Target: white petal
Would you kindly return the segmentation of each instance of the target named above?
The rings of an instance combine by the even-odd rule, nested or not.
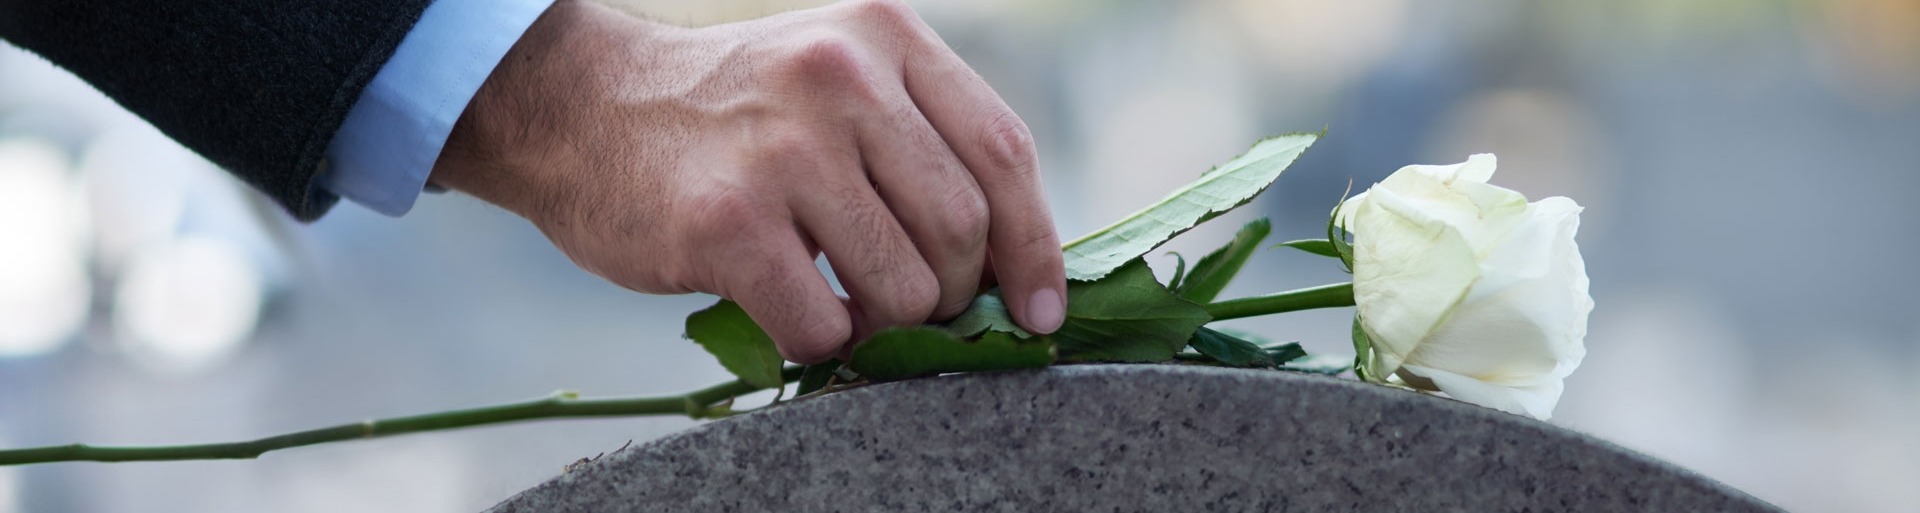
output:
[[[1433,189],[1437,186],[1444,189],[1459,181],[1485,184],[1493,174],[1498,163],[1494,154],[1474,154],[1464,163],[1445,165],[1415,165],[1405,166],[1388,177],[1386,181],[1376,183],[1367,189],[1347,198],[1345,204],[1357,206],[1367,196],[1367,192],[1390,182],[1402,187],[1404,195],[1431,195],[1446,196],[1451,194]],[[1351,217],[1355,209],[1348,208],[1339,210],[1337,226],[1352,226]],[[1503,201],[1490,201],[1489,204],[1504,203]],[[1493,187],[1501,192],[1507,189]],[[1417,181],[1421,183],[1400,183]],[[1521,204],[1526,201],[1521,197]]]
[[[1562,379],[1583,360],[1586,319],[1592,307],[1584,266],[1573,240],[1578,224],[1579,207],[1565,198],[1551,198],[1532,210],[1528,218],[1481,268],[1481,279],[1442,325],[1435,329],[1405,362],[1465,375],[1480,380],[1515,385]]]
[[[1483,153],[1469,156],[1468,160],[1459,164],[1443,165],[1408,165],[1395,172],[1396,175],[1401,173],[1425,175],[1443,182],[1452,182],[1459,180],[1483,183],[1487,183],[1497,168],[1497,158],[1494,154]]]
[[[1467,180],[1482,183],[1488,183],[1495,172],[1497,165],[1497,157],[1491,153],[1471,154],[1467,161],[1461,164],[1455,175],[1456,180]]]
[[[1468,293],[1479,274],[1480,268],[1470,247],[1453,227],[1413,207],[1391,190],[1379,189],[1354,208],[1354,296],[1364,329],[1373,342],[1374,356],[1370,364],[1371,375],[1384,379],[1392,374]]]
[[[1548,420],[1562,393],[1564,385],[1562,380],[1555,379],[1529,385],[1509,386],[1486,382],[1442,370],[1406,364],[1402,369],[1430,380],[1443,392],[1454,399],[1515,414],[1525,415],[1542,420]]]
[[[1485,257],[1524,216],[1527,206],[1526,198],[1518,192],[1484,183],[1484,178],[1490,176],[1493,170],[1492,154],[1480,154],[1465,163],[1446,166],[1409,166],[1395,173],[1370,190],[1389,190],[1403,197],[1420,210],[1440,219],[1459,230],[1478,255]],[[1469,178],[1482,178],[1478,182]]]
[[[1582,207],[1565,197],[1551,197],[1528,205],[1520,221],[1492,251],[1482,255],[1482,266],[1488,275],[1488,280],[1477,286],[1476,294],[1486,295],[1496,293],[1518,282],[1541,279],[1557,273],[1577,274],[1584,279],[1584,266],[1574,240],[1577,233]]]

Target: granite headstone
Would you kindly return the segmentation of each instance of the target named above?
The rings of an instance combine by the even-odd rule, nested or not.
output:
[[[1547,423],[1441,398],[1342,379],[1277,371],[1238,370],[1186,365],[1072,365],[1029,371],[956,375],[859,387],[700,426],[669,437],[604,455],[497,505],[494,512],[856,511],[1778,511],[1771,505],[1694,473]]]

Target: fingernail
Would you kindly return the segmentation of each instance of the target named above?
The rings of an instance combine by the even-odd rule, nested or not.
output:
[[[1027,305],[1028,313],[1028,321],[1033,324],[1028,328],[1040,334],[1047,334],[1056,331],[1064,322],[1065,306],[1064,301],[1059,292],[1051,288],[1043,288],[1033,293]]]

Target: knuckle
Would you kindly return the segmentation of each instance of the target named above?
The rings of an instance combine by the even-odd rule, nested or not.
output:
[[[868,21],[884,26],[901,27],[910,25],[918,19],[917,15],[903,0],[857,0],[848,4],[849,8],[858,16]]]
[[[938,283],[930,271],[923,268],[918,271],[909,273],[890,291],[891,299],[883,308],[887,318],[893,324],[915,324],[923,322],[932,315],[940,300]]]
[[[863,46],[856,39],[837,33],[827,32],[809,37],[798,45],[790,59],[792,72],[800,83],[816,90],[811,94],[850,94],[860,99],[878,98],[879,87],[871,74]]]
[[[689,249],[695,251],[734,251],[741,243],[750,241],[762,230],[762,226],[776,217],[771,202],[761,194],[745,188],[726,188],[695,197],[686,212],[688,219],[681,224],[686,227],[681,239],[691,242]]]
[[[849,161],[857,162],[856,147],[839,141],[840,137],[831,132],[832,127],[800,122],[779,124],[766,132],[748,158],[749,172],[765,184],[782,183],[808,187],[814,184],[794,182],[796,175],[819,176],[851,172]]]
[[[808,134],[806,127],[796,124],[784,124],[768,131],[758,146],[760,159],[755,163],[760,170],[803,163],[810,159],[818,146]]]
[[[930,319],[936,321],[950,321],[966,311],[971,306],[973,297],[969,294],[965,295],[955,294],[949,298],[943,299],[941,305],[935,310]]]
[[[940,241],[948,250],[971,254],[984,247],[990,227],[991,219],[990,207],[983,195],[971,186],[959,189],[949,196],[945,203],[942,215],[946,222],[941,231],[945,239]]]
[[[1014,180],[1029,180],[1036,171],[1037,153],[1032,135],[1026,124],[1016,114],[1001,107],[999,112],[987,117],[981,133],[980,143],[983,147],[977,149],[994,171]]]
[[[824,74],[828,72],[848,70],[855,68],[860,64],[857,45],[849,38],[831,32],[815,34],[807,38],[795,49],[792,60],[798,69],[811,74]]]
[[[743,226],[750,226],[763,219],[766,211],[765,202],[757,198],[757,194],[746,190],[736,189],[728,189],[708,194],[699,199],[699,204],[696,208],[697,224],[704,228],[730,228],[737,230]]]
[[[799,320],[794,331],[781,337],[787,343],[775,344],[784,359],[796,362],[809,363],[823,360],[832,355],[837,348],[851,337],[852,331],[851,321],[843,315],[814,315]]]

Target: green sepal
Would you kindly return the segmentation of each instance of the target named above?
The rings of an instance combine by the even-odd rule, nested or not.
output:
[[[1330,239],[1305,239],[1283,242],[1273,247],[1288,247],[1316,255],[1333,258],[1341,258],[1341,254]]]
[[[1338,222],[1340,217],[1340,210],[1346,207],[1347,193],[1343,193],[1342,198],[1330,216],[1327,228],[1327,240],[1332,247],[1336,256],[1341,262],[1344,270],[1350,274],[1353,272],[1353,250],[1349,238],[1349,233],[1344,225]]]

